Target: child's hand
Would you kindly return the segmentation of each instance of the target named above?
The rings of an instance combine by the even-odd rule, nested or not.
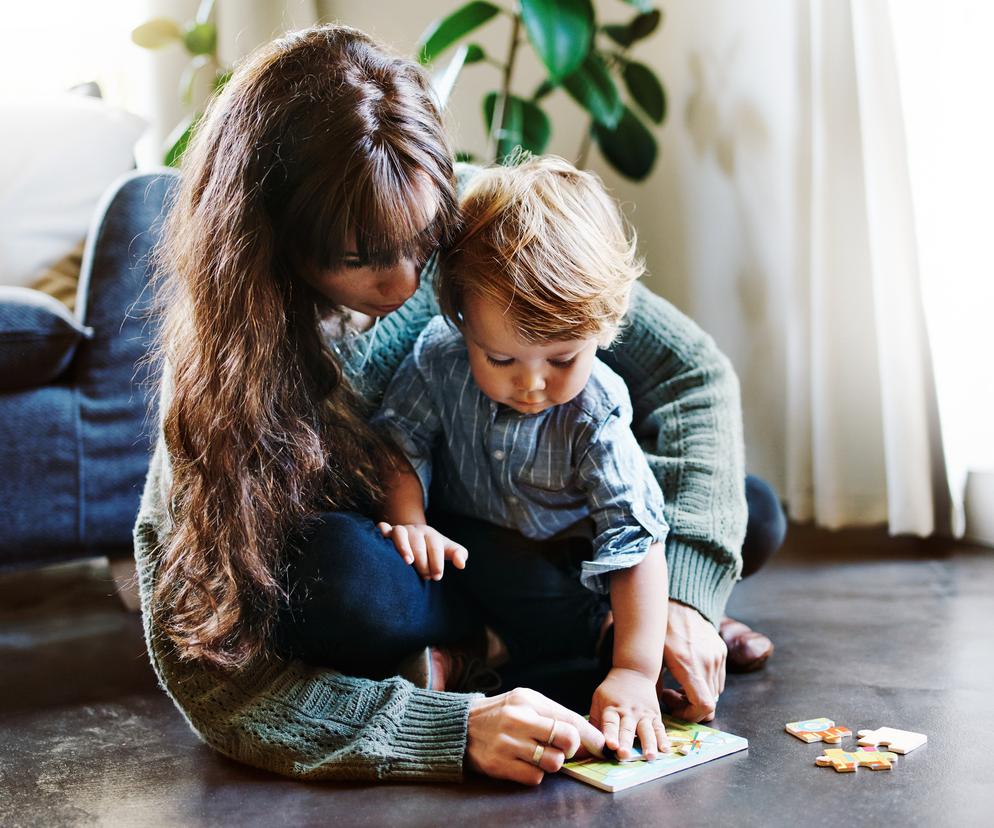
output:
[[[611,669],[607,676],[594,693],[589,720],[601,729],[605,737],[605,746],[615,751],[619,759],[629,759],[635,756],[632,746],[635,736],[639,738],[643,756],[647,759],[655,759],[659,752],[669,752],[669,741],[661,718],[659,705],[655,689],[655,679],[636,670],[616,667]]]
[[[449,560],[458,569],[464,569],[468,555],[466,548],[456,543],[426,524],[391,524],[381,521],[378,526],[384,536],[392,539],[396,549],[406,563],[413,565],[420,576],[426,579],[430,578],[437,581],[442,578],[445,560]]]

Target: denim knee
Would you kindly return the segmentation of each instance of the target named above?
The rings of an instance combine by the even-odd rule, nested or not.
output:
[[[361,637],[370,636],[375,640],[389,639],[397,633],[403,614],[394,599],[390,585],[398,573],[386,572],[402,563],[389,541],[384,538],[369,518],[350,512],[328,512],[315,519],[306,527],[288,568],[290,609],[298,623],[320,625],[325,636],[331,627],[346,631],[349,636]]]
[[[775,490],[767,481],[749,474],[746,479],[746,495],[748,507],[748,520],[746,536],[743,546],[743,567],[742,576],[746,577],[756,572],[783,543],[787,528],[786,517]]]

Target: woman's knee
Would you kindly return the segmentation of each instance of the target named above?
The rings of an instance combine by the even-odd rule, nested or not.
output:
[[[787,523],[785,514],[775,491],[769,483],[758,477],[749,474],[746,479],[746,495],[748,507],[748,521],[745,541],[743,545],[743,577],[747,577],[759,569],[782,545],[786,535]]]
[[[365,616],[379,613],[376,597],[389,581],[382,569],[397,561],[383,554],[388,543],[369,518],[351,512],[326,512],[311,521],[295,540],[288,565],[290,605],[298,614],[313,620],[320,618],[323,623],[340,623],[347,620],[361,624]]]

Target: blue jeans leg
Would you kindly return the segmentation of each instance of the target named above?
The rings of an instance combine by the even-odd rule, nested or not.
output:
[[[748,475],[746,479],[746,495],[748,507],[748,518],[747,529],[742,551],[743,564],[742,577],[747,577],[757,572],[781,546],[785,538],[787,527],[786,517],[777,495],[771,485],[759,477]]]
[[[447,576],[506,644],[512,661],[543,662],[594,656],[604,617],[610,608],[608,596],[594,593],[582,586],[579,579],[581,562],[591,556],[590,537],[553,538],[541,541],[530,539],[517,532],[479,519],[448,513],[431,512],[428,519],[438,530],[467,547],[470,554],[464,571],[451,570]]]
[[[354,513],[326,512],[289,540],[286,582],[290,601],[282,607],[277,624],[277,643],[285,653],[312,663],[329,666],[348,674],[376,678],[392,675],[401,660],[429,644],[448,645],[478,633],[481,624],[444,578],[441,582],[425,581],[401,559],[390,540],[383,537],[371,519]]]

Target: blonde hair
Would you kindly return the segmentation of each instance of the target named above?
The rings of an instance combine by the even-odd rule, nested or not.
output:
[[[524,342],[545,342],[596,337],[604,347],[614,340],[628,306],[631,288],[645,268],[638,255],[635,234],[626,223],[616,203],[595,174],[579,170],[560,157],[548,156],[529,158],[518,165],[490,167],[475,175],[461,199],[461,226],[442,255],[436,289],[442,312],[459,326],[467,297],[474,296],[499,305]]]

